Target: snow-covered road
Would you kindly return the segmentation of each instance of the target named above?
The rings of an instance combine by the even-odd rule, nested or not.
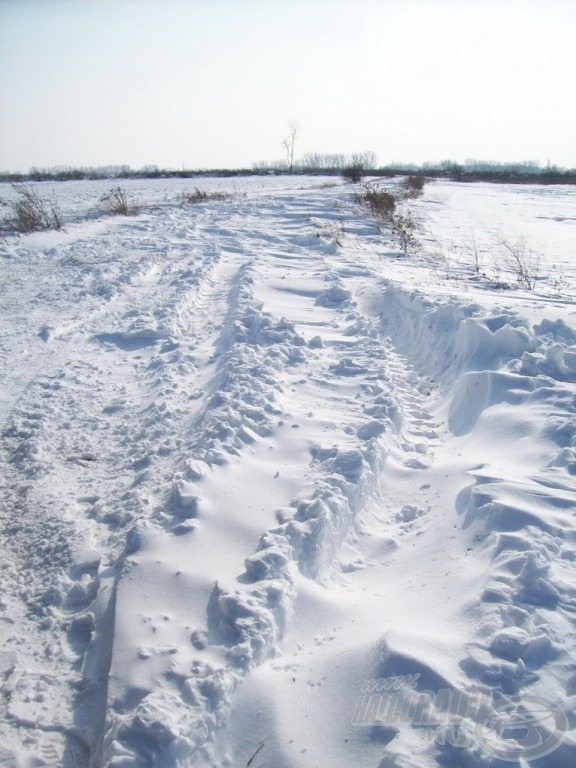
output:
[[[0,765],[132,768],[148,766],[395,767],[527,765],[572,767],[576,759],[575,710],[576,307],[575,190],[537,189],[431,183],[412,207],[420,222],[420,240],[405,257],[389,228],[372,220],[352,199],[352,187],[319,178],[238,180],[232,199],[188,205],[174,201],[181,182],[142,183],[149,204],[137,218],[79,221],[83,184],[62,184],[70,216],[66,232],[7,237],[0,245],[1,570],[0,575]],[[507,226],[515,237],[545,240],[535,291],[519,290],[490,250]],[[544,705],[539,748],[489,725],[504,696],[516,697],[526,710]],[[383,697],[365,693],[394,687],[409,710],[391,714]]]

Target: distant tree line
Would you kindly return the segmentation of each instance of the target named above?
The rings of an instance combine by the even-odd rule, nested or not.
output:
[[[373,152],[367,151],[349,154],[335,153],[323,153],[313,152],[307,153],[293,163],[293,171],[301,173],[319,173],[338,174],[347,167],[359,165],[367,172],[371,172],[377,168],[377,155]],[[283,161],[260,161],[253,164],[253,170],[260,172],[270,170],[282,173],[290,170],[287,162]]]
[[[376,153],[367,151],[348,154],[307,153],[302,158],[293,160],[291,171],[288,161],[255,162],[250,169],[162,169],[154,165],[147,165],[137,170],[127,165],[115,165],[92,167],[82,167],[58,166],[46,168],[31,167],[28,173],[0,172],[0,182],[37,181],[61,181],[93,179],[189,178],[211,176],[227,177],[269,174],[297,173],[308,175],[340,175],[350,169],[360,170],[362,175],[381,177],[410,176],[422,176],[466,182],[483,181],[506,183],[576,184],[576,169],[567,169],[552,165],[540,166],[536,161],[524,161],[516,163],[507,163],[492,161],[467,160],[462,164],[448,159],[437,163],[424,163],[420,165],[394,162],[383,166],[378,166]]]
[[[190,178],[208,176],[219,176],[223,177],[249,175],[254,175],[255,171],[251,169],[162,169],[154,165],[148,165],[138,169],[133,169],[128,165],[108,165],[110,166],[84,167],[57,166],[46,168],[33,167],[26,173],[0,171],[0,182],[41,181],[99,180],[122,179],[167,178]]]
[[[418,175],[422,174],[430,178],[445,178],[456,181],[484,181],[506,183],[570,184],[576,184],[576,169],[567,169],[549,164],[542,166],[536,161],[526,161],[511,163],[495,161],[480,161],[473,159],[468,159],[462,164],[449,160],[445,160],[438,163],[425,163],[421,166],[399,165],[393,164],[389,167],[399,173]]]

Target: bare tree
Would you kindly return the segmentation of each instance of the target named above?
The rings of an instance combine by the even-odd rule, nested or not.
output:
[[[377,163],[377,156],[375,152],[371,151],[367,151],[363,152],[353,152],[346,165],[360,165],[365,170],[375,170]]]
[[[295,142],[297,137],[299,127],[296,120],[291,120],[289,123],[289,135],[281,142],[286,151],[287,161],[291,173],[293,171]]]

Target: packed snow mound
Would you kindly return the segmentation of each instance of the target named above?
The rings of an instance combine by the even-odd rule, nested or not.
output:
[[[576,316],[574,312],[573,219],[574,190],[432,183],[412,206],[419,228],[407,254],[391,229],[359,208],[348,185],[331,180],[257,177],[234,182],[240,195],[191,207],[178,202],[186,181],[131,182],[131,194],[149,196],[137,218],[84,221],[81,212],[100,188],[88,183],[61,184],[67,231],[6,238],[1,244],[0,387],[2,516],[0,590],[0,763],[88,768],[250,766],[499,766],[510,763],[571,768],[576,759],[574,731],[574,508],[576,501]],[[547,249],[531,292],[506,273],[489,230],[546,240]],[[206,180],[207,191],[222,191],[223,180]]]

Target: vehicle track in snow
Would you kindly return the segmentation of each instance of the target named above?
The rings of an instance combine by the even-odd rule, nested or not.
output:
[[[154,735],[160,727],[169,750],[177,750],[182,761],[231,760],[212,743],[232,704],[234,690],[245,675],[275,653],[288,627],[294,599],[294,568],[320,582],[361,566],[342,555],[342,546],[354,534],[355,522],[377,490],[379,474],[390,451],[396,451],[410,470],[421,467],[435,438],[424,404],[429,391],[378,330],[378,317],[363,315],[353,294],[371,274],[350,265],[340,269],[337,245],[318,228],[318,213],[325,209],[312,198],[276,200],[270,209],[259,200],[243,221],[249,237],[240,230],[226,244],[232,253],[252,253],[252,260],[244,265],[230,319],[233,329],[222,349],[214,387],[192,426],[181,469],[175,474],[169,521],[162,516],[138,522],[119,587],[116,635],[125,639],[114,648],[105,760],[110,766],[128,754],[141,761],[152,760],[160,748]],[[178,577],[185,598],[177,591],[171,599],[169,584]],[[220,546],[227,559],[214,557]],[[255,488],[246,485],[246,478],[254,478]],[[328,222],[340,220],[328,212]],[[141,691],[132,705],[134,689]],[[178,710],[179,725],[171,721]],[[166,585],[154,595],[156,584]]]
[[[179,420],[191,418],[195,399],[201,397],[203,382],[199,380],[197,363],[213,353],[209,338],[218,336],[218,309],[223,301],[226,314],[230,280],[237,268],[221,264],[218,248],[207,238],[200,253],[194,246],[195,221],[188,229],[189,212],[176,210],[163,229],[157,215],[121,229],[126,233],[114,258],[124,267],[103,268],[97,278],[109,300],[103,304],[82,293],[89,273],[96,271],[98,262],[108,262],[107,241],[73,243],[74,263],[58,252],[60,275],[52,264],[44,268],[57,286],[43,316],[44,340],[36,338],[38,350],[30,355],[33,364],[8,371],[12,396],[3,435],[4,523],[2,549],[4,554],[3,591],[4,615],[10,617],[3,629],[5,692],[4,744],[19,746],[22,730],[29,728],[27,754],[57,753],[57,764],[80,766],[96,753],[102,727],[97,721],[104,716],[106,667],[109,662],[117,561],[125,545],[125,533],[134,518],[163,505],[179,449]],[[70,279],[76,268],[79,274],[72,280],[87,308],[75,305],[72,316],[58,315],[58,280]],[[13,623],[28,626],[25,635],[10,632]],[[212,311],[205,327],[200,321],[208,301]]]
[[[191,766],[246,764],[257,752],[259,765],[323,766],[346,760],[345,734],[363,760],[379,760],[391,739],[390,760],[402,768],[439,752],[451,760],[451,744],[416,743],[411,729],[351,729],[355,698],[364,679],[418,671],[430,686],[536,684],[521,664],[554,664],[558,650],[547,612],[555,589],[569,623],[574,598],[567,584],[573,533],[566,514],[574,493],[569,481],[559,502],[558,479],[570,471],[571,414],[569,381],[549,403],[549,382],[536,379],[529,365],[551,365],[512,316],[484,319],[477,310],[430,302],[382,279],[382,260],[398,258],[392,239],[335,194],[321,188],[192,207],[165,207],[92,238],[44,253],[65,269],[79,303],[73,313],[55,274],[49,316],[31,354],[35,367],[15,369],[2,445],[7,471],[3,551],[12,553],[3,574],[2,734],[8,761],[40,755],[47,765],[102,766],[169,764]],[[483,445],[474,445],[476,423],[490,426],[491,388],[511,400],[551,410],[549,467],[533,462],[533,477],[517,481],[514,468],[496,474]],[[537,486],[556,527],[535,513],[530,497]],[[503,349],[517,356],[513,376],[497,370]],[[470,360],[487,350],[486,371],[475,378]],[[514,520],[531,523],[526,534],[513,531]],[[529,429],[505,412],[514,432]],[[485,392],[484,400],[468,396],[468,385]],[[330,647],[345,646],[343,665]],[[334,711],[333,699],[344,691],[349,695]],[[39,352],[54,349],[50,367]],[[503,529],[491,539],[489,520]],[[30,293],[29,306],[36,312],[38,295]]]
[[[573,559],[573,525],[570,516],[553,511],[574,503],[573,483],[557,485],[549,476],[570,467],[570,448],[557,449],[572,440],[572,403],[562,371],[550,364],[551,379],[535,380],[532,362],[535,339],[525,332],[526,322],[512,314],[485,316],[479,307],[433,302],[385,281],[377,286],[371,262],[351,261],[344,250],[331,248],[325,276],[341,301],[331,321],[314,327],[320,332],[313,375],[291,382],[302,410],[294,422],[318,436],[313,420],[319,411],[332,414],[322,425],[331,447],[314,446],[307,476],[315,478],[280,515],[280,520],[310,521],[331,495],[335,475],[353,504],[339,511],[345,523],[336,536],[315,535],[317,547],[300,549],[308,534],[300,528],[296,554],[300,572],[338,587],[321,595],[296,573],[292,584],[293,625],[279,642],[282,658],[263,658],[232,701],[229,726],[214,757],[204,756],[197,762],[248,760],[258,750],[259,760],[300,766],[336,764],[346,752],[341,739],[345,732],[365,759],[379,760],[388,741],[397,738],[385,753],[395,766],[413,766],[416,761],[489,760],[491,754],[475,735],[486,725],[471,714],[459,717],[456,729],[412,730],[403,722],[371,731],[350,729],[355,693],[335,711],[333,698],[346,689],[360,695],[364,681],[376,677],[388,680],[416,672],[420,680],[415,696],[430,690],[473,698],[482,690],[496,697],[526,693],[569,712],[573,687],[564,628],[572,623],[572,590],[567,587],[567,562]],[[358,448],[358,437],[372,433],[376,454],[361,450],[377,478],[337,461],[344,447]],[[554,439],[547,448],[531,458],[529,436],[539,437],[534,412],[541,397]],[[295,310],[298,302],[321,294],[303,285],[286,287]],[[570,741],[557,749],[554,758],[569,766],[575,747]],[[264,538],[260,550],[281,546],[282,525]],[[385,417],[379,426],[358,423],[359,415]],[[344,669],[330,645],[348,648]],[[504,739],[499,748],[505,753],[516,747]],[[478,421],[478,437],[465,440]],[[329,610],[333,599],[341,601],[340,610]],[[546,667],[546,684],[541,685],[540,667]],[[318,624],[309,623],[312,612],[318,612]],[[334,504],[327,504],[334,528]],[[549,620],[559,606],[558,624]],[[334,413],[346,436],[335,428]],[[523,476],[531,464],[533,475]]]
[[[377,317],[363,315],[352,295],[369,273],[352,264],[340,264],[337,238],[339,215],[328,212],[322,202],[286,198],[256,205],[256,220],[243,220],[248,236],[228,218],[216,216],[187,230],[176,215],[177,238],[164,239],[138,232],[138,239],[155,257],[138,279],[134,298],[90,324],[81,336],[100,352],[73,364],[76,388],[69,400],[77,415],[72,439],[85,442],[77,448],[78,473],[92,472],[88,482],[67,475],[64,485],[74,488],[87,517],[113,529],[106,537],[96,525],[94,551],[108,554],[100,565],[90,557],[58,586],[70,623],[69,639],[76,647],[78,663],[90,672],[74,679],[97,689],[75,702],[73,721],[98,762],[103,718],[115,738],[105,737],[106,761],[148,735],[160,716],[169,721],[174,707],[190,709],[190,697],[196,697],[187,732],[204,734],[191,752],[202,754],[202,744],[224,720],[234,687],[242,675],[274,653],[286,627],[295,591],[287,567],[294,558],[302,572],[321,581],[340,569],[354,571],[366,556],[361,550],[342,560],[341,545],[353,535],[355,521],[376,489],[378,474],[388,453],[396,450],[410,470],[423,467],[425,444],[410,432],[420,432],[419,382],[378,331]],[[182,577],[195,550],[186,540],[193,535],[208,552],[236,550],[238,558],[203,569],[186,587],[196,598],[182,618],[196,642],[177,651],[166,656],[161,643],[142,649],[139,634],[128,633],[143,618],[159,633],[154,614],[156,584],[166,577],[151,562],[171,551],[167,564],[175,573],[174,536],[184,543]],[[232,484],[224,470],[235,463],[241,479],[255,469],[246,456],[267,448],[281,454],[289,483],[267,492],[263,519],[253,514],[256,502],[240,478]],[[144,577],[131,588],[133,566],[144,543],[153,540]],[[110,638],[115,637],[107,710],[96,680],[105,677]],[[173,620],[177,610],[161,591],[158,612]],[[191,241],[206,263],[199,269],[188,263],[187,250]],[[134,712],[123,697],[149,687]],[[154,659],[154,677],[145,684],[137,671]],[[123,557],[124,533],[135,519],[139,522]],[[90,396],[88,421],[79,420],[79,402]],[[104,419],[92,419],[94,399],[101,399]],[[202,705],[206,685],[220,691]],[[177,255],[176,263],[160,263],[158,254]],[[324,442],[311,443],[308,435],[321,432]],[[119,705],[123,715],[119,724],[112,711]],[[271,481],[259,477],[257,493]],[[145,614],[137,595],[147,594]],[[99,727],[93,715],[96,703],[101,713]],[[120,592],[120,612],[115,611],[117,584]],[[55,569],[72,568],[73,557]],[[211,569],[217,586],[205,581]],[[221,663],[202,663],[215,654]],[[182,694],[182,684],[199,693]],[[136,760],[151,759],[136,749]],[[175,290],[165,295],[169,278]],[[127,236],[122,247],[134,247]],[[18,689],[11,705],[15,714]]]

